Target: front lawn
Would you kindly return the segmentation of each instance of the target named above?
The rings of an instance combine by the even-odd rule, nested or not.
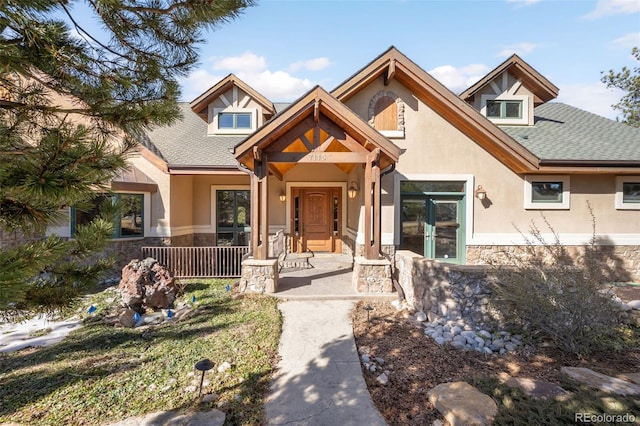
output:
[[[43,348],[32,348],[0,355],[0,422],[16,422],[22,424],[107,424],[129,417],[162,410],[208,410],[217,408],[226,413],[226,424],[256,425],[263,422],[264,397],[268,389],[271,374],[277,362],[278,343],[282,325],[276,299],[263,296],[233,296],[226,286],[232,282],[221,280],[199,280],[188,283],[183,300],[191,301],[195,299],[194,308],[186,317],[158,325],[135,328],[122,328],[107,324],[100,316],[105,312],[100,309],[85,321],[85,325],[58,344]],[[194,370],[194,364],[204,358],[212,360],[216,366],[206,375],[202,394],[216,393],[220,397],[209,403],[200,403],[197,389],[200,382],[200,373]],[[225,361],[232,367],[220,374],[216,368]]]

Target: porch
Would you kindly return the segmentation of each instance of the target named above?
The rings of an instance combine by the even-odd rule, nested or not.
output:
[[[358,292],[353,284],[353,259],[351,255],[328,254],[320,253],[309,259],[311,268],[283,268],[279,274],[279,284],[274,296],[290,300],[393,300],[398,298],[398,292],[364,293]],[[289,256],[290,261],[295,261],[295,254]]]

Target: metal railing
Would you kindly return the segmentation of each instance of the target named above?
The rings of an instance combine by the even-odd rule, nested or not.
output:
[[[250,249],[246,246],[219,246],[215,247],[142,247],[143,258],[152,257],[165,266],[175,277],[184,278],[232,278],[241,276],[241,262]]]

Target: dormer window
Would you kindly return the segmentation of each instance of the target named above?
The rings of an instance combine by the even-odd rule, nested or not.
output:
[[[497,95],[481,95],[481,113],[495,124],[500,125],[529,125],[529,108],[530,98],[525,95],[512,95],[508,93]]]
[[[252,115],[251,113],[233,112],[222,112],[218,114],[218,129],[252,129],[251,121]]]
[[[488,100],[486,103],[487,118],[510,119],[522,119],[522,101],[514,100]]]
[[[258,110],[254,108],[241,108],[227,107],[225,108],[213,108],[213,115],[210,127],[210,134],[216,134],[223,135],[227,134],[236,135],[248,135],[257,129],[258,114]]]

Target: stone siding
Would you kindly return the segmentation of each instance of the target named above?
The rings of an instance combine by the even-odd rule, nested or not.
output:
[[[482,266],[454,265],[423,258],[410,251],[397,251],[396,256],[396,278],[404,293],[406,300],[410,307],[426,313],[430,321],[441,318],[449,320],[462,320],[469,324],[477,326],[494,325],[496,321],[494,313],[490,308],[490,302],[491,292],[489,286],[491,278],[488,266]]]
[[[4,248],[14,247],[31,242],[36,241],[43,238],[42,234],[35,233],[30,235],[24,233],[18,230],[12,232],[6,231],[0,229],[0,248],[6,247]]]
[[[362,293],[387,293],[393,291],[393,287],[391,269],[391,264],[387,259],[371,260],[360,257],[355,257],[354,262],[352,279],[357,292]]]
[[[240,280],[240,290],[242,293],[249,292],[247,293],[271,294],[277,291],[279,275],[278,268],[278,259],[259,260],[253,259],[248,259],[242,262],[242,274]]]
[[[602,265],[605,276],[612,282],[640,282],[640,245],[628,246],[598,245],[597,261]],[[507,246],[483,245],[481,246],[467,246],[466,251],[466,256],[467,264],[472,265],[485,265],[489,262],[502,263],[506,257],[505,253],[516,255],[523,253],[526,246]],[[566,251],[573,258],[577,259],[583,256],[584,252],[584,246],[565,246]]]

